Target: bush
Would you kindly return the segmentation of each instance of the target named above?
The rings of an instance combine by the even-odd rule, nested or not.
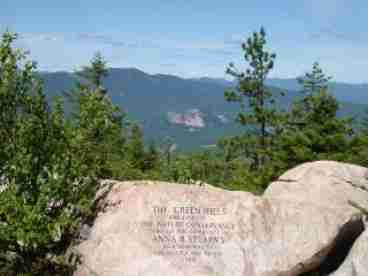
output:
[[[91,169],[78,161],[79,156],[74,153],[71,143],[72,128],[68,127],[65,121],[61,103],[57,101],[53,112],[48,106],[42,90],[42,82],[35,77],[36,64],[27,61],[24,53],[11,47],[17,36],[6,32],[0,42],[0,229],[0,273],[7,275],[25,274],[30,275],[64,275],[72,269],[62,258],[63,254],[70,244],[84,219],[93,214],[94,198],[97,187],[97,182]]]

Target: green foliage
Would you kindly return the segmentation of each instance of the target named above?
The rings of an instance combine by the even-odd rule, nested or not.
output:
[[[69,269],[60,258],[75,235],[83,219],[92,214],[97,183],[89,169],[80,162],[75,162],[78,157],[72,150],[72,146],[69,139],[70,132],[66,125],[60,102],[57,102],[52,112],[47,105],[42,89],[42,83],[34,77],[35,64],[27,61],[24,54],[19,50],[13,50],[12,45],[17,36],[6,32],[3,36],[0,45],[0,230],[0,272],[10,276],[19,273],[24,273],[32,275],[56,275]]]
[[[151,142],[149,145],[147,152],[145,154],[144,166],[144,170],[151,170],[156,169],[159,163],[159,158],[160,158],[158,150],[154,142]]]
[[[264,82],[273,66],[276,55],[265,50],[266,41],[263,27],[259,33],[254,33],[242,46],[245,59],[249,64],[250,68],[243,73],[238,72],[231,63],[227,72],[238,79],[237,91],[225,91],[225,98],[229,101],[240,102],[242,109],[237,117],[241,124],[249,126],[245,135],[224,139],[219,144],[219,148],[223,150],[225,165],[242,156],[247,160],[241,180],[251,185],[261,190],[267,187],[268,183],[285,171],[304,162],[322,159],[327,159],[344,161],[350,157],[349,150],[350,138],[353,133],[351,119],[341,119],[336,116],[340,106],[336,100],[328,91],[328,82],[332,79],[324,74],[318,63],[314,64],[311,72],[298,79],[299,83],[303,86],[301,97],[295,101],[288,112],[283,112],[275,106],[275,96],[265,88]],[[244,102],[247,98],[248,110]],[[357,144],[361,143],[366,139],[362,138]],[[224,181],[229,181],[225,176]],[[234,177],[234,171],[231,172]]]
[[[254,152],[254,165],[258,167],[262,166],[266,161],[272,140],[279,126],[282,116],[275,104],[275,98],[265,85],[265,81],[268,75],[273,68],[276,54],[269,52],[265,49],[266,45],[266,34],[263,28],[259,32],[255,32],[242,45],[245,60],[249,63],[249,68],[244,72],[239,72],[231,62],[226,72],[238,80],[238,85],[235,91],[226,91],[225,96],[226,100],[232,102],[240,102],[241,110],[238,114],[238,121],[243,125],[248,125],[255,128],[254,139],[248,140],[256,143],[252,146],[256,149]],[[250,108],[249,112],[245,109],[246,105]]]
[[[90,66],[85,66],[80,75],[84,76],[84,83],[78,82],[76,88],[69,93],[69,95],[73,102],[75,111],[72,113],[71,124],[73,131],[72,143],[74,150],[80,157],[79,161],[84,165],[88,167],[94,167],[97,176],[101,178],[108,178],[115,174],[111,163],[121,159],[123,155],[123,148],[125,144],[125,133],[124,124],[125,114],[121,112],[119,108],[112,103],[105,89],[101,87],[103,78],[107,73],[106,64],[99,53],[92,60]]]
[[[286,126],[278,141],[278,157],[284,164],[282,169],[287,169],[307,161],[325,159],[342,160],[346,159],[350,140],[349,138],[353,133],[351,125],[352,121],[348,118],[338,118],[337,113],[339,109],[339,105],[337,101],[327,90],[328,82],[331,78],[326,76],[316,62],[311,73],[306,73],[305,77],[298,79],[303,86],[303,97],[294,103],[288,117],[288,121]]]
[[[91,61],[90,65],[88,66],[83,67],[81,71],[77,73],[81,78],[86,80],[91,83],[94,87],[95,88],[100,88],[102,84],[103,78],[107,76],[108,74],[107,62],[104,59],[100,52],[97,52]]]
[[[126,147],[126,151],[128,162],[130,162],[131,166],[138,169],[143,171],[145,168],[145,153],[143,139],[143,134],[139,126],[135,124],[134,124],[131,129],[131,133],[129,141]]]
[[[303,89],[301,92],[307,95],[310,95],[322,90],[327,90],[328,88],[328,82],[332,79],[330,76],[326,76],[323,72],[318,62],[313,63],[312,71],[311,72],[307,72],[304,76],[297,79],[299,84],[302,85]]]
[[[349,153],[350,153],[348,157],[347,162],[353,163],[364,166],[364,167],[368,167],[368,116],[368,111],[366,111],[366,114],[362,121],[361,120],[360,126],[357,130],[355,135],[352,138],[349,147]]]

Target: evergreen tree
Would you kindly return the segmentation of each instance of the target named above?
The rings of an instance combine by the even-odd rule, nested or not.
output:
[[[84,66],[81,71],[77,73],[81,78],[85,80],[92,85],[95,89],[98,88],[102,87],[102,82],[104,78],[108,76],[108,72],[107,63],[100,52],[97,52],[91,61],[89,66]]]
[[[245,60],[249,63],[249,68],[244,72],[239,72],[231,62],[226,72],[238,80],[238,85],[235,91],[225,91],[225,97],[227,101],[235,102],[239,102],[241,106],[241,110],[238,114],[238,121],[243,125],[247,125],[248,129],[252,127],[256,128],[256,143],[254,146],[257,150],[256,151],[254,163],[255,167],[259,167],[265,162],[267,153],[269,151],[272,140],[278,126],[281,115],[275,105],[275,97],[268,89],[265,84],[268,75],[273,68],[276,55],[266,50],[266,35],[265,31],[262,27],[260,32],[255,32],[242,45]]]
[[[100,54],[96,54],[89,66],[85,66],[82,71],[78,73],[83,79],[77,83],[76,88],[72,90],[69,94],[73,100],[74,108],[74,112],[72,118],[72,122],[75,129],[75,144],[76,151],[80,151],[84,153],[82,156],[86,164],[95,165],[98,172],[98,176],[107,178],[113,175],[111,163],[123,158],[123,149],[125,142],[125,115],[117,106],[112,103],[106,90],[102,86],[103,79],[107,74],[108,70],[105,62]]]
[[[139,125],[135,124],[131,127],[131,132],[128,144],[126,150],[127,159],[132,167],[143,171],[145,168],[145,154],[143,138],[143,134]]]
[[[368,110],[367,110],[364,117],[363,117],[356,134],[352,139],[349,146],[350,146],[350,153],[348,157],[347,162],[353,163],[366,167],[368,167]]]
[[[351,119],[345,118],[341,119],[336,116],[339,109],[339,104],[334,96],[328,92],[328,81],[332,78],[326,76],[316,62],[311,73],[306,73],[304,77],[299,78],[299,82],[303,85],[302,98],[294,102],[292,109],[289,115],[288,126],[282,135],[279,141],[280,152],[286,169],[307,161],[322,159],[328,159],[343,160],[346,156],[349,141],[348,137],[352,135]]]
[[[159,162],[159,153],[154,142],[151,142],[149,145],[147,153],[145,154],[144,169],[145,170],[151,170],[157,167]]]
[[[170,167],[172,159],[172,155],[173,153],[176,149],[176,145],[171,137],[165,137],[161,146],[161,151],[164,156],[163,158],[166,160],[165,165],[168,167]]]
[[[306,95],[309,95],[317,93],[322,90],[327,90],[328,88],[328,82],[333,78],[330,76],[326,76],[323,72],[323,71],[318,62],[313,63],[312,71],[311,72],[307,72],[304,76],[298,78],[297,80],[298,82],[302,87],[303,88],[301,92]]]

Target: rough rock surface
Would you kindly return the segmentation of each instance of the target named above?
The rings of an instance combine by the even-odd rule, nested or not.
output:
[[[364,228],[361,217],[347,201],[351,200],[363,206],[367,206],[368,193],[360,188],[368,186],[368,182],[365,178],[366,168],[334,162],[322,161],[305,164],[287,172],[275,182],[271,184],[261,198],[245,192],[231,192],[212,187],[151,182],[126,182],[114,184],[106,199],[106,206],[95,221],[88,238],[78,248],[82,256],[82,265],[76,273],[77,276],[97,275],[104,276],[296,276],[322,266],[325,275],[333,272],[344,259],[356,237],[360,235]],[[354,246],[349,256],[334,276],[355,276],[347,271],[359,260],[361,274],[368,269],[367,251],[361,252],[367,246],[362,235]]]
[[[366,230],[358,239],[354,244],[348,256],[344,262],[341,266],[335,273],[331,274],[331,276],[368,276],[368,230]]]
[[[203,128],[206,126],[204,118],[204,115],[200,110],[196,109],[190,109],[192,110],[188,110],[184,113],[168,112],[168,119],[170,123],[175,124],[183,125],[194,128]]]

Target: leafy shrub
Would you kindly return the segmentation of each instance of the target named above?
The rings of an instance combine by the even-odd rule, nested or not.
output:
[[[97,187],[97,182],[91,169],[78,161],[79,155],[74,152],[71,137],[75,136],[66,123],[60,102],[56,102],[55,108],[51,111],[45,99],[42,89],[42,83],[35,76],[36,65],[26,60],[26,56],[23,52],[11,47],[17,36],[7,32],[2,37],[0,44],[0,227],[0,273],[7,275],[14,275],[22,273],[26,275],[63,275],[73,269],[65,263],[62,257],[66,249],[77,233],[79,227],[85,218],[93,214],[94,198]]]

